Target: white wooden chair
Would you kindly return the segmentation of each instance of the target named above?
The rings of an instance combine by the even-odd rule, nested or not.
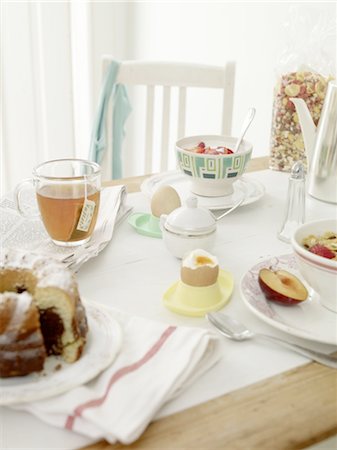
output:
[[[117,82],[125,85],[128,91],[133,110],[127,121],[125,142],[123,144],[123,176],[141,175],[175,168],[175,161],[174,142],[179,138],[184,136],[186,131],[187,103],[188,92],[193,88],[204,88],[215,91],[219,102],[219,116],[216,120],[220,126],[216,132],[198,127],[198,132],[192,134],[231,134],[235,75],[235,62],[229,62],[223,66],[216,66],[188,63],[172,62],[128,61],[122,61],[120,65]],[[135,106],[141,103],[140,97],[135,95],[135,86],[142,87],[144,109],[134,121],[134,125],[129,126],[129,122],[134,112]],[[109,147],[102,163],[105,179],[111,178],[111,147]],[[103,77],[113,57],[108,55],[103,57]],[[209,115],[209,109],[204,110],[201,104],[199,114]],[[135,135],[136,129],[143,135],[141,139]],[[108,145],[112,141],[107,128]],[[173,112],[173,102],[177,108]]]

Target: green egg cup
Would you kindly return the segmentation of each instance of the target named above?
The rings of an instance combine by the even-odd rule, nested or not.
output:
[[[151,214],[145,213],[135,213],[128,217],[128,223],[140,234],[150,237],[158,238],[162,238],[162,233],[159,224],[159,219]]]

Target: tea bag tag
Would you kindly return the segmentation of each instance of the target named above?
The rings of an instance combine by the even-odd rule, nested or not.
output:
[[[96,205],[95,201],[86,198],[84,202],[79,220],[77,226],[77,230],[85,232],[87,232],[89,229],[93,216]]]

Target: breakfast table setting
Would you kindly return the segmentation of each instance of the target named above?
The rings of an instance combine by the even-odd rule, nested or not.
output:
[[[59,273],[72,280],[70,294],[75,293],[72,332],[77,314],[80,318],[80,349],[71,362],[55,347],[50,347],[43,369],[18,375],[17,361],[9,356],[11,335],[6,333],[6,325],[0,326],[0,448],[5,449],[42,449],[193,448],[284,449],[307,448],[337,435],[337,277],[336,120],[337,85],[330,82],[317,134],[301,101],[292,99],[302,126],[307,157],[293,161],[289,170],[275,170],[269,157],[254,158],[253,145],[243,138],[254,117],[255,110],[250,108],[239,137],[210,135],[188,136],[176,141],[177,169],[164,172],[101,182],[101,168],[97,162],[75,159],[47,161],[34,168],[31,178],[20,183],[11,194],[1,200],[2,229],[1,278],[18,269],[17,262],[38,258],[37,286],[66,290],[67,284]],[[12,285],[2,279],[15,293],[1,292],[2,303],[29,301],[30,295],[39,303],[38,290],[18,281]],[[9,321],[4,308],[0,308],[1,319],[11,327],[22,313],[20,309]],[[47,339],[42,317],[48,307],[39,305],[42,335]],[[25,201],[25,192],[29,186],[34,192]]]
[[[336,434],[336,370],[317,363],[276,343],[264,343],[257,338],[236,342],[221,336],[205,318],[178,314],[166,307],[163,301],[164,292],[179,278],[181,260],[170,253],[162,240],[136,232],[131,223],[125,219],[116,225],[110,242],[99,254],[82,265],[76,274],[82,296],[87,304],[111,314],[118,323],[123,323],[121,335],[115,330],[112,334],[114,358],[109,386],[126,372],[131,372],[145,361],[154,336],[161,336],[158,341],[169,340],[175,328],[181,333],[173,347],[162,352],[164,361],[160,361],[129,383],[126,376],[124,388],[107,390],[107,409],[90,407],[83,392],[77,391],[75,401],[61,396],[1,407],[2,448],[118,448],[130,445],[134,448],[189,448],[196,445],[202,448],[216,448],[225,445],[235,448],[296,448],[317,442]],[[246,182],[258,187],[258,193],[251,194],[252,200],[241,206],[217,223],[217,234],[213,252],[219,262],[219,266],[233,275],[234,282],[233,291],[222,312],[238,320],[255,332],[269,334],[326,354],[335,353],[337,342],[337,316],[321,307],[307,316],[304,307],[271,306],[281,317],[270,318],[252,302],[243,280],[258,267],[281,264],[288,269],[293,247],[277,237],[285,214],[285,201],[290,174],[269,170],[267,157],[251,159],[243,178]],[[173,172],[106,182],[106,189],[113,185],[126,187],[128,193],[125,200],[129,214],[151,213],[149,190],[159,180],[171,183],[179,174]],[[306,195],[306,220],[333,218],[336,213],[335,206]],[[167,357],[173,365],[174,357],[180,380],[167,373]],[[93,412],[82,422],[81,406]],[[178,356],[189,359],[189,365],[182,367]],[[321,315],[322,323],[313,324],[317,314]],[[76,410],[80,408],[67,418],[62,411]],[[136,398],[143,390],[143,395],[137,406]],[[21,433],[16,432],[20,421]],[[197,347],[200,354],[194,354]],[[147,391],[150,382],[152,390]]]

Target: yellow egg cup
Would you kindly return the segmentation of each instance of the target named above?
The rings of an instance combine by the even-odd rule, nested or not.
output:
[[[196,317],[202,317],[208,312],[220,309],[228,302],[233,291],[234,285],[234,280],[232,275],[228,272],[219,269],[219,274],[217,282],[212,285],[204,287],[196,287],[185,284],[181,280],[175,283],[164,293],[163,300],[164,305],[173,312],[184,315]]]

